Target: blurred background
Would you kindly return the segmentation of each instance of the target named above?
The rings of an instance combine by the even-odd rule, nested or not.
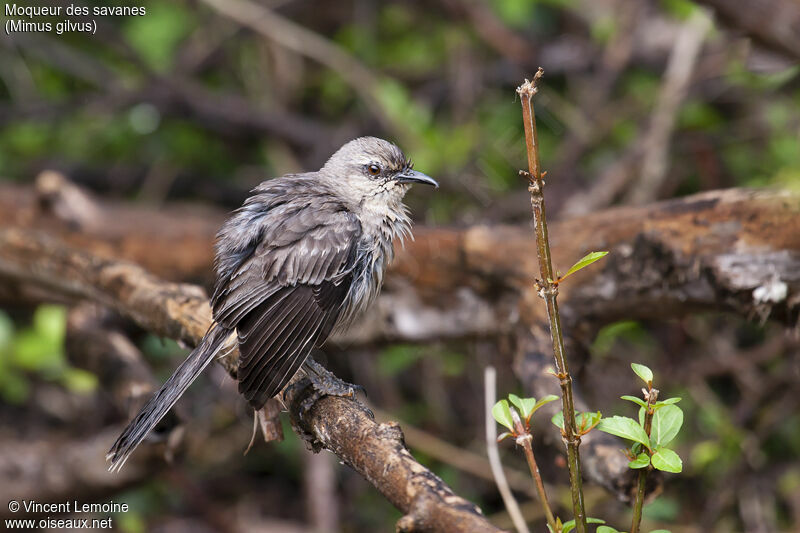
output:
[[[435,195],[413,191],[407,199],[418,224],[460,226],[478,223],[519,223],[530,219],[528,192],[516,172],[526,164],[517,85],[542,65],[546,77],[536,102],[542,163],[548,171],[548,212],[556,219],[617,205],[640,204],[722,187],[800,187],[800,5],[794,0],[646,0],[476,0],[315,2],[307,0],[142,0],[145,16],[96,17],[97,33],[26,32],[0,36],[0,195],[30,186],[55,172],[104,201],[161,210],[226,211],[239,206],[251,188],[270,176],[318,168],[336,147],[358,135],[390,138],[443,186]],[[684,474],[668,478],[663,495],[644,512],[650,523],[678,531],[796,531],[800,520],[800,399],[797,395],[799,344],[780,327],[713,314],[665,323],[625,322],[606,327],[595,343],[590,366],[599,374],[622,371],[632,359],[652,366],[666,395],[682,395],[687,422],[678,447],[684,459]],[[190,391],[183,405],[195,445],[174,465],[102,490],[83,479],[72,498],[130,503],[131,511],[115,515],[119,531],[389,531],[401,515],[367,483],[329,454],[311,455],[287,426],[282,444],[258,444],[244,457],[253,419],[232,383],[215,367]],[[441,459],[443,441],[483,457],[482,368],[490,360],[500,369],[500,393],[520,391],[510,368],[512,356],[494,338],[427,345],[386,345],[326,350],[331,368],[343,378],[364,385],[375,410],[402,423],[415,456],[500,525],[511,527],[493,482]],[[4,294],[0,302],[0,462],[10,472],[20,450],[65,454],[120,420],[95,374],[69,364],[64,347],[68,308],[58,305],[25,305]],[[162,381],[187,352],[111,317]],[[589,513],[625,524],[629,510],[600,488],[586,487]],[[600,408],[621,411],[616,382],[591,390],[588,398]],[[565,469],[554,461],[543,470],[558,490],[552,497],[563,506],[568,500]],[[522,457],[508,446],[502,448],[505,464],[525,472]],[[209,286],[210,272],[178,280]],[[707,364],[677,365],[675,355]],[[107,447],[113,435],[106,433],[96,446]]]

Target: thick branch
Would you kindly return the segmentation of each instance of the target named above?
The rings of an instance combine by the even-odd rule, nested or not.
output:
[[[313,448],[327,448],[367,479],[396,507],[405,513],[397,524],[397,530],[404,532],[446,531],[451,532],[482,532],[499,530],[488,523],[475,505],[458,496],[437,476],[417,462],[407,449],[400,426],[396,422],[376,423],[370,411],[359,403],[349,399],[328,396],[317,401],[302,422],[296,417],[297,408],[304,398],[302,389],[294,388],[287,395],[294,422],[314,438]]]
[[[149,331],[196,345],[202,337],[211,321],[210,307],[200,288],[161,281],[134,264],[99,258],[88,253],[70,248],[40,233],[20,230],[0,230],[0,275],[12,280],[38,284],[53,290],[103,303],[127,316]],[[457,496],[434,474],[414,460],[403,443],[402,433],[396,424],[377,424],[367,409],[355,400],[327,397],[314,403],[301,426],[312,436],[314,446],[329,449],[364,476],[406,515],[397,526],[401,531],[499,531],[488,523],[477,507]],[[220,362],[230,371],[234,373],[234,352]],[[295,411],[301,402],[289,399],[289,403]]]

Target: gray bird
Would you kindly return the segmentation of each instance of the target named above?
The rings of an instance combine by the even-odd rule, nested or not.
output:
[[[412,163],[396,145],[376,137],[362,137],[344,144],[318,172],[288,175],[261,183],[224,224],[216,237],[216,282],[211,300],[214,322],[200,343],[154,396],[146,404],[118,438],[107,455],[112,470],[121,468],[132,452],[166,414],[235,332],[239,347],[238,388],[253,408],[260,409],[267,400],[279,392],[306,360],[312,348],[322,345],[334,329],[347,327],[373,302],[380,290],[385,270],[394,255],[393,240],[410,234],[411,221],[402,199],[413,182],[438,186],[434,179],[412,169]],[[336,390],[314,381],[313,366],[308,376],[325,394]]]

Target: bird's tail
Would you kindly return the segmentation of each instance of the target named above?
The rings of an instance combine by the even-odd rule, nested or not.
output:
[[[219,351],[232,331],[222,327],[214,323],[198,345],[165,383],[142,408],[117,439],[106,456],[106,460],[111,460],[109,471],[119,471],[135,449],[158,423],[168,412]]]

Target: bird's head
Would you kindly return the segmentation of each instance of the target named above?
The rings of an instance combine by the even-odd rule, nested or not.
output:
[[[322,174],[335,181],[336,186],[346,188],[348,194],[357,195],[359,201],[400,201],[412,183],[432,185],[438,188],[438,183],[430,177],[413,169],[413,164],[395,144],[375,137],[360,137],[345,144],[333,154],[322,169]]]

